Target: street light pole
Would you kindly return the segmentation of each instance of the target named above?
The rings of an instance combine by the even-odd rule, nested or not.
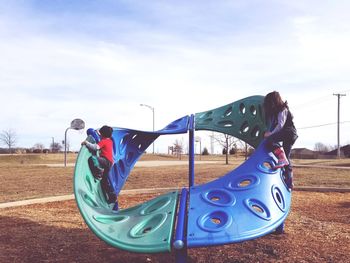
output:
[[[54,149],[54,137],[52,137],[52,147],[51,148],[53,153]]]
[[[65,135],[64,144],[65,148],[64,161],[64,165],[66,168],[67,162],[67,132],[70,128],[69,126],[65,131]]]
[[[338,109],[337,114],[338,112],[337,117],[337,157],[340,158],[340,100],[341,96],[346,96],[346,94],[341,94],[337,93],[339,94],[333,94],[333,95],[338,97]]]
[[[202,151],[201,142],[201,137],[197,136],[195,138],[195,142],[199,142],[200,145],[199,158],[201,160]]]
[[[140,106],[144,106],[148,108],[152,111],[152,115],[153,121],[152,120],[153,124],[153,133],[155,130],[155,108],[149,105],[145,104],[140,104]],[[155,150],[154,142],[152,143],[153,149],[153,155],[155,152],[154,148]]]

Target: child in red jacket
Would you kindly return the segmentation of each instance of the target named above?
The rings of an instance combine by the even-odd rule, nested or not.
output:
[[[100,155],[94,159],[98,161],[98,162],[95,166],[97,170],[96,174],[92,173],[97,179],[101,179],[103,175],[108,175],[108,173],[114,162],[113,155],[113,142],[111,138],[113,130],[112,128],[106,125],[105,125],[99,129],[99,132],[101,136],[101,139],[97,144],[91,143],[85,140],[81,144],[86,146],[89,150],[95,153],[95,152],[99,151]]]
[[[101,179],[101,186],[106,197],[107,203],[115,203],[114,210],[118,210],[118,205],[117,196],[114,191],[109,182],[108,175],[111,168],[114,162],[113,153],[113,143],[112,138],[113,128],[105,125],[98,130],[101,136],[101,140],[97,144],[89,142],[85,140],[81,144],[86,146],[93,154],[88,160],[90,168],[94,177],[99,180]],[[95,155],[99,151],[99,156]]]

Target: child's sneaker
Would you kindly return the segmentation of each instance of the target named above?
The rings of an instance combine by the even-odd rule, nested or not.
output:
[[[272,168],[277,169],[290,165],[289,164],[289,162],[288,161],[283,159],[279,159],[277,164]]]
[[[114,211],[118,211],[119,210],[119,206],[118,201],[116,201],[113,208]]]
[[[281,167],[288,166],[289,164],[289,162],[282,147],[275,149],[273,152],[278,159],[278,163],[274,166],[274,169],[283,168]]]

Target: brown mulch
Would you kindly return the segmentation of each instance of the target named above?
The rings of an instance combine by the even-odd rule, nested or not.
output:
[[[350,248],[350,193],[328,193],[294,192],[291,212],[286,221],[286,233],[282,235],[268,235],[264,237],[242,243],[213,247],[197,248],[188,250],[188,262],[349,262]],[[0,262],[156,262],[174,262],[174,254],[139,254],[127,252],[111,247],[100,240],[88,229],[79,213],[74,201],[67,201],[33,205],[14,208],[0,209]],[[120,196],[121,207],[129,207],[153,198],[153,194],[132,196]]]

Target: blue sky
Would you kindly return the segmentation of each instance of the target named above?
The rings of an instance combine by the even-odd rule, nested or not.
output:
[[[348,95],[341,98],[341,121],[350,121],[350,50],[350,2],[346,1],[173,1],[34,1],[2,0],[0,8],[0,79],[1,103],[4,110],[0,117],[0,130],[13,129],[18,135],[18,146],[30,147],[39,142],[48,146],[53,136],[58,141],[63,139],[64,132],[73,118],[82,118],[89,127],[98,127],[106,123],[115,126],[146,130],[152,130],[152,114],[147,108],[139,107],[140,102],[151,105],[156,108],[156,128],[160,129],[172,121],[185,115],[218,107],[251,95],[264,95],[273,90],[278,90],[289,103],[295,118],[296,127],[301,128],[336,122],[337,100],[333,93],[343,93]],[[312,148],[317,141],[332,145],[336,145],[336,124],[317,128],[299,129],[299,139],[295,146]],[[77,149],[85,134],[70,130],[69,137],[73,148]],[[341,144],[350,143],[350,122],[341,125]],[[172,137],[159,141],[155,150],[162,151],[176,139]]]

